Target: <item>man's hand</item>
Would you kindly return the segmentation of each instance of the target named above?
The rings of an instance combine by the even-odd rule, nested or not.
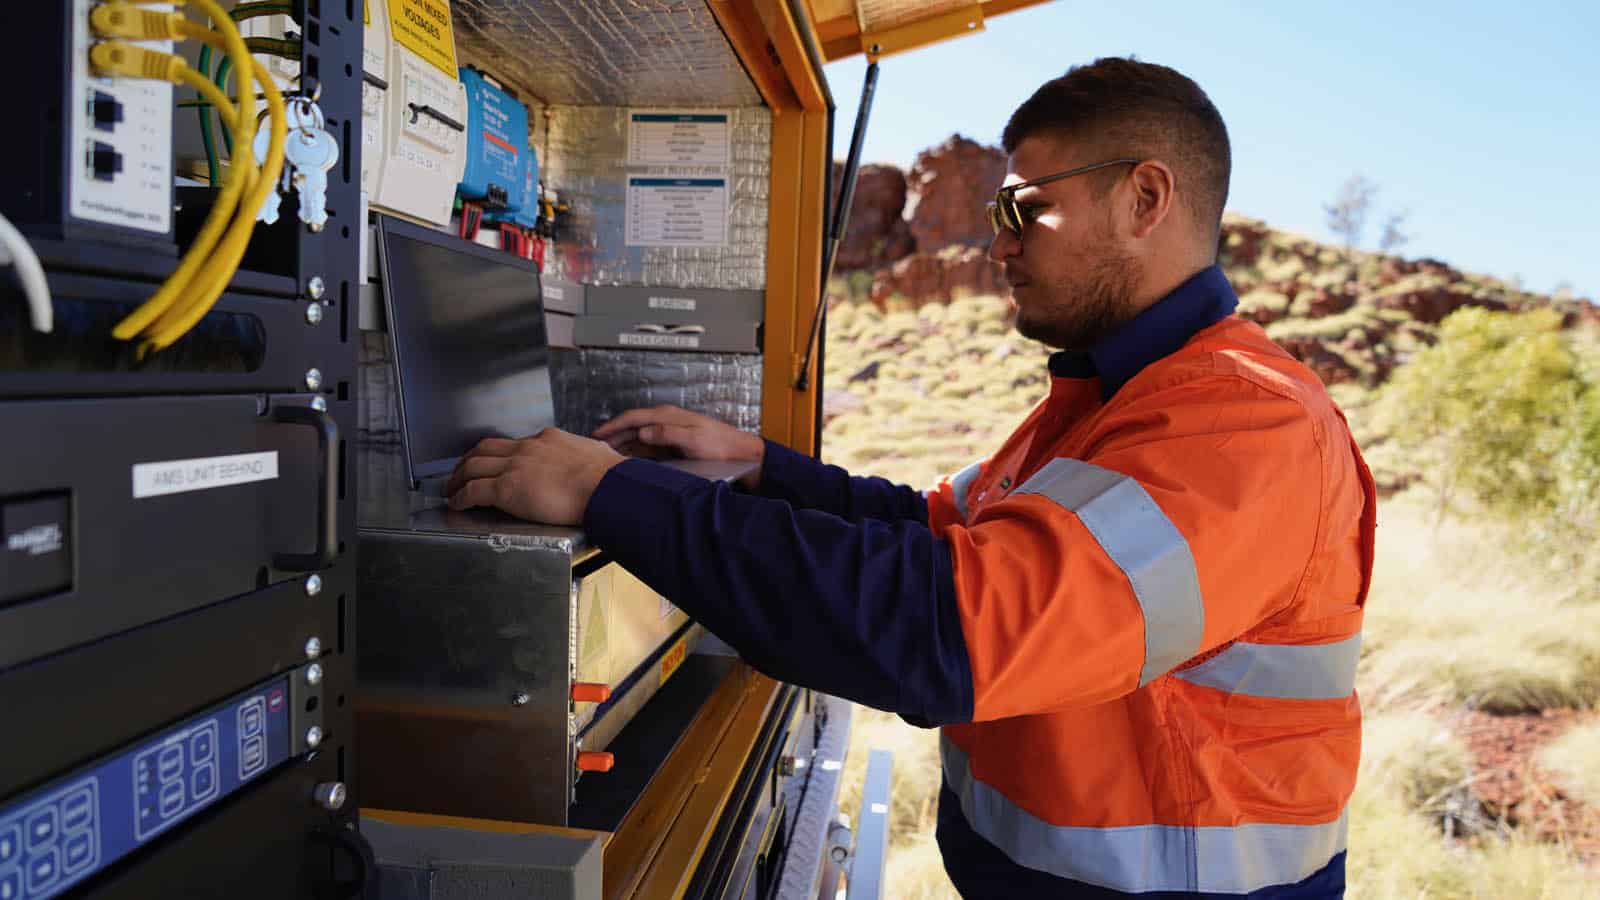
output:
[[[745,432],[717,420],[676,407],[664,406],[632,409],[595,429],[594,437],[625,453],[655,458],[679,456],[695,459],[762,462],[766,445],[759,436]],[[754,489],[759,484],[760,468],[740,479],[746,488]]]
[[[459,510],[482,506],[493,506],[522,519],[557,525],[581,525],[589,500],[605,473],[625,458],[601,441],[581,437],[553,428],[546,428],[533,437],[517,440],[486,438],[462,459],[448,481],[445,490],[451,509]]]

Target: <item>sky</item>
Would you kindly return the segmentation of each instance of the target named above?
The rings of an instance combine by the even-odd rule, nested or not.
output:
[[[1379,186],[1362,244],[1374,250],[1386,217],[1405,212],[1403,256],[1438,258],[1462,270],[1505,278],[1544,293],[1569,284],[1578,295],[1600,301],[1600,2],[1282,2],[1144,0],[1123,4],[1056,1],[988,19],[984,32],[882,59],[862,160],[909,167],[918,153],[957,133],[996,146],[1009,113],[1045,81],[1100,56],[1127,55],[1173,67],[1197,81],[1217,105],[1230,131],[1234,168],[1228,208],[1283,229],[1333,243],[1323,208],[1348,178],[1359,173]],[[867,65],[858,55],[825,66],[836,105],[835,157],[846,158]]]

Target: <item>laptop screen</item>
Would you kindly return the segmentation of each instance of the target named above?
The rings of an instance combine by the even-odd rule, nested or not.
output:
[[[394,349],[403,443],[411,482],[451,472],[458,459],[485,436],[523,438],[555,423],[548,345],[537,269],[531,262],[461,240],[457,237],[380,215],[377,232],[385,307]]]

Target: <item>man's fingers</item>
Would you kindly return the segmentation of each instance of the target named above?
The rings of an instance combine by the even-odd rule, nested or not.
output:
[[[597,439],[603,439],[616,432],[628,429],[636,429],[659,419],[659,414],[656,408],[635,408],[626,411],[620,415],[602,424],[592,434]]]
[[[497,478],[478,478],[467,482],[449,496],[449,505],[452,509],[459,510],[475,507],[490,507],[495,505]]]
[[[638,438],[638,428],[626,428],[621,430],[613,431],[603,435],[597,430],[594,437],[605,442],[614,449],[620,451],[630,443],[636,442]]]
[[[506,456],[469,456],[460,462],[447,482],[445,492],[447,496],[452,494],[468,481],[481,478],[491,478],[499,475],[513,464],[513,458]]]
[[[697,414],[669,404],[653,407],[631,409],[598,427],[593,434],[595,438],[602,439],[613,431],[628,428],[637,428],[652,424],[664,424],[687,425],[702,417]]]
[[[490,437],[482,439],[467,453],[466,457],[484,456],[489,457],[507,457],[515,455],[520,442],[512,439]]]
[[[691,439],[694,429],[688,426],[662,423],[645,425],[639,429],[639,438],[641,442],[649,445],[682,447]]]

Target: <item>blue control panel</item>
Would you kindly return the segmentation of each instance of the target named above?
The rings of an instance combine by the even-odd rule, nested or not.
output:
[[[289,676],[279,676],[162,732],[35,791],[6,802],[0,809],[0,900],[41,900],[60,894],[290,757]]]
[[[483,201],[489,206],[508,212],[520,209],[526,201],[525,187],[530,154],[527,107],[472,68],[461,68],[459,73],[467,98],[467,151],[465,169],[457,190],[464,199]]]
[[[530,146],[525,155],[523,185],[523,202],[516,210],[491,210],[485,212],[484,220],[490,222],[510,222],[525,228],[532,229],[537,226],[540,214],[540,193],[538,187],[538,172],[537,151]]]

